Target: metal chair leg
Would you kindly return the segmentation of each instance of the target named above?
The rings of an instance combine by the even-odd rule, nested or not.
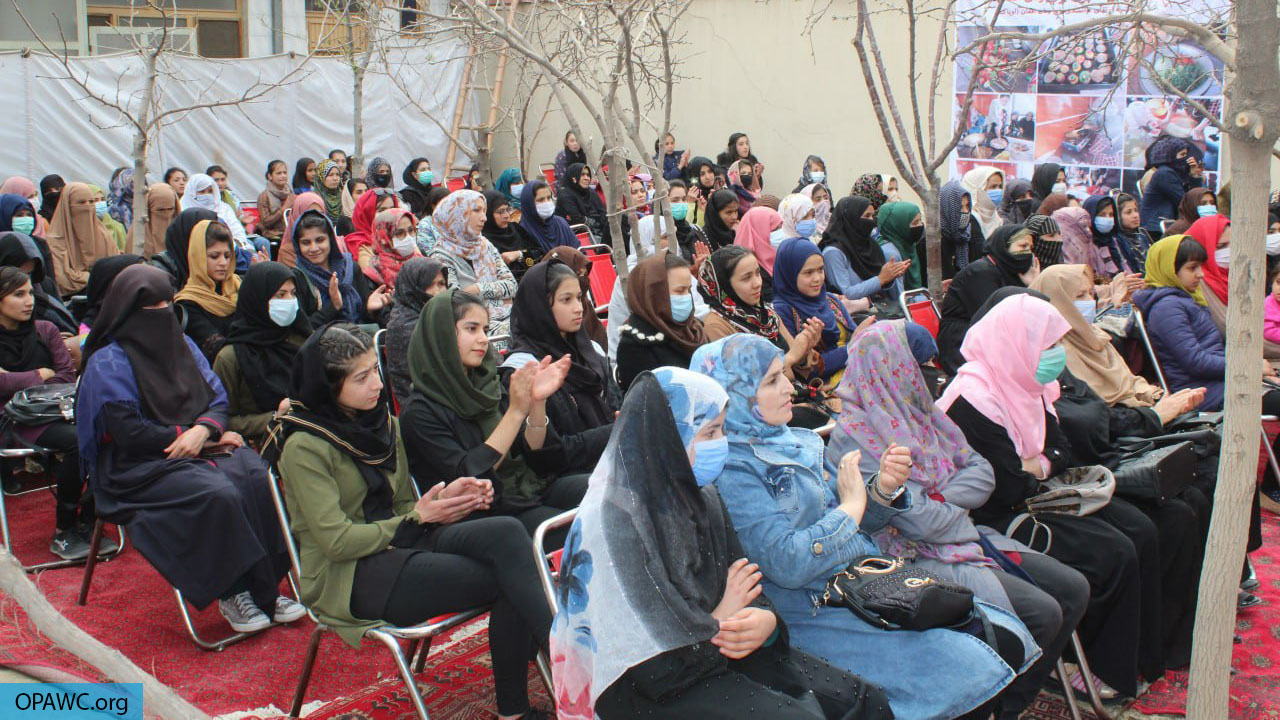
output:
[[[1086,688],[1090,703],[1098,720],[1112,720],[1110,713],[1106,710],[1099,692],[1094,683],[1092,673],[1081,642],[1077,633],[1073,631],[1071,637],[1072,646],[1077,658],[1083,682]]]
[[[300,714],[304,700],[305,693],[310,681],[314,666],[326,626],[317,623],[311,635],[303,666],[288,718],[298,718]]]
[[[185,600],[180,590],[174,587],[174,591],[182,618],[186,629],[193,642],[202,649],[210,651],[220,651],[226,647],[264,631],[262,630],[246,633],[238,632],[219,640],[211,642],[203,639],[196,631]]]
[[[414,667],[415,674],[419,674],[423,672],[429,655],[434,637],[427,637],[422,642]]]
[[[551,669],[549,659],[546,652],[539,650],[535,657],[535,662],[544,685],[548,696],[551,700],[554,710],[555,704],[555,692],[553,687]]]
[[[1074,695],[1074,690],[1070,682],[1070,678],[1063,660],[1059,658],[1056,665],[1056,671],[1061,682],[1065,700],[1067,704],[1072,720],[1081,720],[1081,716],[1079,706]]]
[[[403,652],[398,638],[379,629],[370,630],[367,634],[374,637],[384,643],[392,654],[418,716],[422,720],[430,720],[425,704],[418,689],[415,679]]]

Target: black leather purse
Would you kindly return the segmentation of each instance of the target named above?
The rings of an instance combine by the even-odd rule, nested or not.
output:
[[[824,605],[845,607],[870,624],[885,630],[925,630],[935,628],[962,628],[975,619],[974,593],[968,588],[946,580],[903,559],[880,555],[866,555],[855,559],[846,569],[829,579],[823,598]]]
[[[1168,444],[1161,444],[1158,437],[1121,446],[1123,455],[1113,471],[1117,494],[1127,499],[1162,504],[1183,492],[1193,481],[1198,456],[1194,439],[1179,440]],[[1193,432],[1179,435],[1193,435]]]

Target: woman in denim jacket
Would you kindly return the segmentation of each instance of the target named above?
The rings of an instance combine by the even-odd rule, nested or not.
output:
[[[859,556],[880,553],[867,531],[882,529],[892,515],[910,507],[909,495],[894,496],[905,480],[909,462],[901,453],[886,453],[880,472],[864,484],[858,467],[859,453],[851,453],[841,460],[839,472],[823,463],[823,441],[812,431],[789,428],[791,387],[782,372],[782,352],[761,337],[734,335],[698,349],[690,367],[719,381],[730,397],[725,424],[731,450],[724,471],[715,482],[749,559],[764,572],[763,588],[790,631],[794,647],[820,657],[884,689],[897,718],[955,718],[983,705],[982,718],[992,710],[985,705],[1041,654],[1025,628],[1013,615],[992,605],[979,603],[996,629],[998,644],[1016,667],[1005,662],[1000,653],[971,634],[944,629],[887,632],[866,623],[845,608],[823,606],[821,599],[827,580]]]

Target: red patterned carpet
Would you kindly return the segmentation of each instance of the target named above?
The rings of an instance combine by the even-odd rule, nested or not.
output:
[[[171,589],[132,548],[115,560],[98,566],[88,606],[74,604],[83,570],[72,568],[43,572],[34,579],[51,602],[73,622],[122,653],[211,715],[270,707],[287,711],[311,628],[309,620],[269,631],[215,654],[198,649],[185,634]],[[1234,649],[1231,718],[1280,718],[1280,518],[1264,513],[1265,548],[1253,557],[1261,579],[1264,604],[1241,613],[1237,626],[1245,641]],[[330,634],[324,642],[306,701],[324,703],[307,716],[324,720],[409,720],[415,714],[385,649],[368,643],[356,652]],[[418,682],[434,719],[469,720],[495,717],[486,625],[484,619],[460,628],[434,644],[430,663]],[[14,601],[0,596],[0,665],[64,671],[90,679],[101,679],[96,672],[38,635]],[[18,557],[28,564],[52,558],[46,551],[52,520],[52,498],[40,492],[6,499]],[[1159,683],[1132,707],[1146,713],[1179,715],[1185,712],[1186,673],[1177,673]],[[1023,717],[1036,720],[1061,720],[1070,717],[1060,696],[1045,691]],[[227,629],[215,608],[196,614],[197,631],[215,637]],[[531,669],[530,684],[537,706],[548,707],[541,683]]]

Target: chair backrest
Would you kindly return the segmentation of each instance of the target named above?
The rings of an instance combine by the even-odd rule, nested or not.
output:
[[[451,193],[464,188],[468,178],[457,177],[447,179],[446,187]]]
[[[1134,326],[1138,332],[1148,359],[1151,364],[1161,388],[1168,394],[1169,388],[1146,328],[1142,313],[1135,305],[1133,309]]]
[[[387,395],[391,403],[391,412],[397,416],[400,407],[392,386],[387,363],[386,328],[381,328],[375,332],[373,339],[378,365],[379,374],[386,390]]]
[[[575,224],[570,226],[571,231],[575,234],[579,241],[581,246],[584,247],[599,244],[594,235],[588,226],[584,224]]]
[[[548,555],[543,553],[546,535],[552,531],[570,524],[576,519],[578,512],[576,508],[561,513],[543,522],[537,527],[533,535],[532,550],[535,558],[535,562],[549,608],[553,614],[558,611],[557,592],[557,581],[563,553],[559,550]]]
[[[904,291],[900,297],[900,304],[905,315],[912,321],[925,327],[936,340],[940,326],[940,314],[930,292],[925,288]]]
[[[587,257],[591,265],[588,277],[591,299],[595,308],[607,307],[611,300],[617,277],[616,270],[613,265],[610,249],[607,245],[598,244],[583,246],[582,251]]]
[[[540,164],[540,171],[547,183],[554,188],[556,184],[556,180],[554,164]]]

